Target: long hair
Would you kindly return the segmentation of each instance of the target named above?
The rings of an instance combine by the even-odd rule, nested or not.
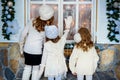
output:
[[[89,48],[93,47],[93,41],[91,39],[91,35],[87,28],[82,27],[82,28],[79,29],[78,32],[81,36],[81,41],[78,43],[76,43],[76,47],[79,48],[80,48],[84,51],[88,51]]]
[[[58,36],[54,39],[50,39],[46,37],[46,43],[48,41],[52,41],[53,43],[57,43],[60,39],[60,37]]]
[[[52,25],[54,20],[54,16],[52,17],[48,20],[41,20],[40,17],[41,16],[37,17],[34,21],[33,19],[33,23],[32,21],[34,27],[35,27],[38,32],[44,31],[45,24],[46,25]]]

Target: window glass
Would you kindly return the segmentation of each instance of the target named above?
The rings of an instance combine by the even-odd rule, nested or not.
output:
[[[79,7],[79,20],[78,24],[79,22],[79,27],[85,27],[89,29],[91,32],[91,4],[80,4]]]
[[[75,9],[76,5],[71,5],[65,4],[67,5],[63,5],[63,20],[64,19],[68,16],[72,16],[73,18],[73,20],[70,30],[67,40],[73,40],[73,37],[76,31],[75,30],[75,26],[76,20],[75,22],[76,18],[75,20],[76,16],[75,18],[76,14],[76,7]],[[64,30],[65,28],[65,24],[63,24],[64,26]],[[64,20],[63,21],[63,23],[65,23]]]

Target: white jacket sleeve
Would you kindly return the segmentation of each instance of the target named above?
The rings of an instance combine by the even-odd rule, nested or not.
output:
[[[21,55],[23,52],[23,48],[26,36],[27,36],[29,28],[30,25],[31,27],[30,23],[31,25],[31,20],[24,28],[22,33],[21,33],[19,42],[20,50]]]
[[[75,73],[76,72],[76,68],[75,70],[76,66],[76,63],[78,58],[78,54],[77,51],[76,46],[75,46],[70,57],[69,62],[69,67],[72,73]]]
[[[66,42],[66,39],[69,32],[69,30],[65,30],[63,35],[59,41],[60,46],[63,46],[60,48],[63,48]]]
[[[28,33],[29,29],[30,25],[31,27],[31,22],[33,21],[28,22],[28,23],[24,28],[21,34],[20,38],[20,42],[23,42]]]
[[[64,34],[61,38],[59,42],[60,42],[61,48],[63,48],[66,42],[66,40],[68,33],[70,29],[71,24],[73,20],[72,16],[67,16],[69,17],[65,18],[65,24],[66,26],[65,27],[66,31],[65,29]]]

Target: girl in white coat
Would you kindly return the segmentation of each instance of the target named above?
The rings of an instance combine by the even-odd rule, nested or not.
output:
[[[92,80],[92,76],[94,73],[97,67],[97,63],[99,59],[98,55],[93,44],[92,39],[91,41],[91,36],[87,28],[80,28],[77,34],[75,34],[74,39],[76,42],[76,43],[73,50],[69,60],[69,67],[73,75],[77,75],[77,80],[84,80],[84,75],[86,76],[86,80]]]
[[[43,52],[42,61],[40,66],[41,66],[39,74],[40,78],[44,70],[44,76],[49,78],[47,79],[50,80],[54,80],[55,77],[55,80],[60,80],[62,79],[62,75],[65,74],[66,74],[67,70],[67,68],[64,55],[64,46],[66,42],[67,35],[69,31],[72,20],[72,18],[70,15],[69,18],[68,16],[66,20],[65,18],[66,28],[65,26],[66,31],[65,29],[64,34],[61,38],[59,38],[58,33],[58,28],[54,25],[50,26],[46,26],[45,29],[45,34],[47,38],[47,42],[44,44],[44,48]]]
[[[54,16],[54,9],[51,7],[47,5],[44,5],[40,6],[39,10],[39,14],[40,16],[35,19],[30,20],[24,29],[21,35],[20,42],[20,48],[21,54],[24,54],[25,61],[25,65],[23,73],[22,80],[30,80],[30,76],[32,73],[32,76],[31,80],[38,80],[38,78],[39,64],[41,63],[42,53],[42,48],[45,38],[44,40],[45,36],[44,29],[45,25],[49,25],[48,26],[53,24],[54,19],[53,14]]]

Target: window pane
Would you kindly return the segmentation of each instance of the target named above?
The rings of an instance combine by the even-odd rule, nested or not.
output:
[[[63,5],[63,19],[65,19],[67,16],[72,16],[74,20],[72,23],[69,35],[68,36],[67,40],[73,40],[73,36],[75,33],[75,25],[76,21],[75,23],[76,18],[75,20],[76,16],[75,18],[76,14],[76,10],[75,5]],[[63,21],[64,24],[63,25],[65,30],[65,24],[64,20]]]
[[[85,27],[89,29],[91,32],[91,4],[82,4],[80,5],[79,6],[79,27]]]
[[[35,18],[39,16],[38,9],[38,7],[41,5],[38,5],[34,4],[36,5],[32,4],[30,10],[30,18]]]
[[[39,16],[39,10],[38,10],[41,5],[42,4],[32,4],[30,10],[30,18],[35,18]],[[58,6],[54,4],[51,4],[49,5],[53,7],[55,11],[54,18],[55,19],[54,22],[55,20],[55,25],[59,26],[58,25]]]

